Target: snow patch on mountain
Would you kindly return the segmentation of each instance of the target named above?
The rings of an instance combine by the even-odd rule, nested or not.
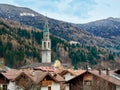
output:
[[[31,16],[33,17],[38,16],[33,13],[28,13],[24,12],[19,14],[21,15],[19,16]]]

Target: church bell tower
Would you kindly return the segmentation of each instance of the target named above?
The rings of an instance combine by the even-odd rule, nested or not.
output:
[[[51,41],[49,35],[49,29],[47,19],[46,19],[43,32],[42,46],[42,63],[51,63]]]

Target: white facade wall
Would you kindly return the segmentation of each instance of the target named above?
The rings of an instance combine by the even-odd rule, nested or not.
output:
[[[65,90],[70,90],[69,85],[68,83],[65,87]]]
[[[68,73],[64,75],[65,81],[67,81],[75,77],[75,76],[69,73]],[[66,84],[65,89],[66,90],[70,90],[69,85],[70,84]]]
[[[51,50],[51,40],[50,39],[48,40],[42,40],[42,49],[46,49]]]
[[[42,63],[51,63],[51,40],[49,38],[48,40],[44,39],[42,41]]]
[[[69,73],[68,73],[64,75],[65,81],[67,81],[75,77],[75,76]]]
[[[11,80],[8,85],[8,89],[11,90],[16,90],[16,86],[15,82],[11,82]]]
[[[51,90],[60,90],[60,83],[58,83],[52,82]]]
[[[51,87],[51,90],[60,90],[60,83],[58,83],[52,82],[52,85],[51,86],[41,87],[41,90],[48,90],[48,87]]]
[[[48,87],[41,87],[41,90],[48,90]]]
[[[58,83],[52,82],[52,85],[50,86],[41,87],[41,90],[48,90],[48,87],[51,87],[51,90],[60,90],[60,83]],[[25,90],[21,88],[16,85],[15,82],[10,82],[8,85],[8,90],[23,90]],[[31,88],[31,90],[37,90],[37,88]],[[19,88],[20,89],[18,89],[18,88]]]
[[[51,51],[49,50],[43,50],[42,53],[42,63],[51,63]]]
[[[18,86],[17,86],[15,82],[12,82],[10,81],[7,88],[9,90],[24,90]]]
[[[120,86],[116,86],[116,90],[120,90]]]

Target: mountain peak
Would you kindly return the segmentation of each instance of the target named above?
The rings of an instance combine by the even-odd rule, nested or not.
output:
[[[112,20],[116,18],[110,17],[106,18]]]

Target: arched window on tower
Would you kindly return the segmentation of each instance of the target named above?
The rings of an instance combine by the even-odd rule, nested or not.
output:
[[[47,40],[49,37],[48,33],[46,36]]]
[[[50,48],[50,42],[48,42],[48,48]]]
[[[46,42],[44,42],[44,48],[46,48]]]

